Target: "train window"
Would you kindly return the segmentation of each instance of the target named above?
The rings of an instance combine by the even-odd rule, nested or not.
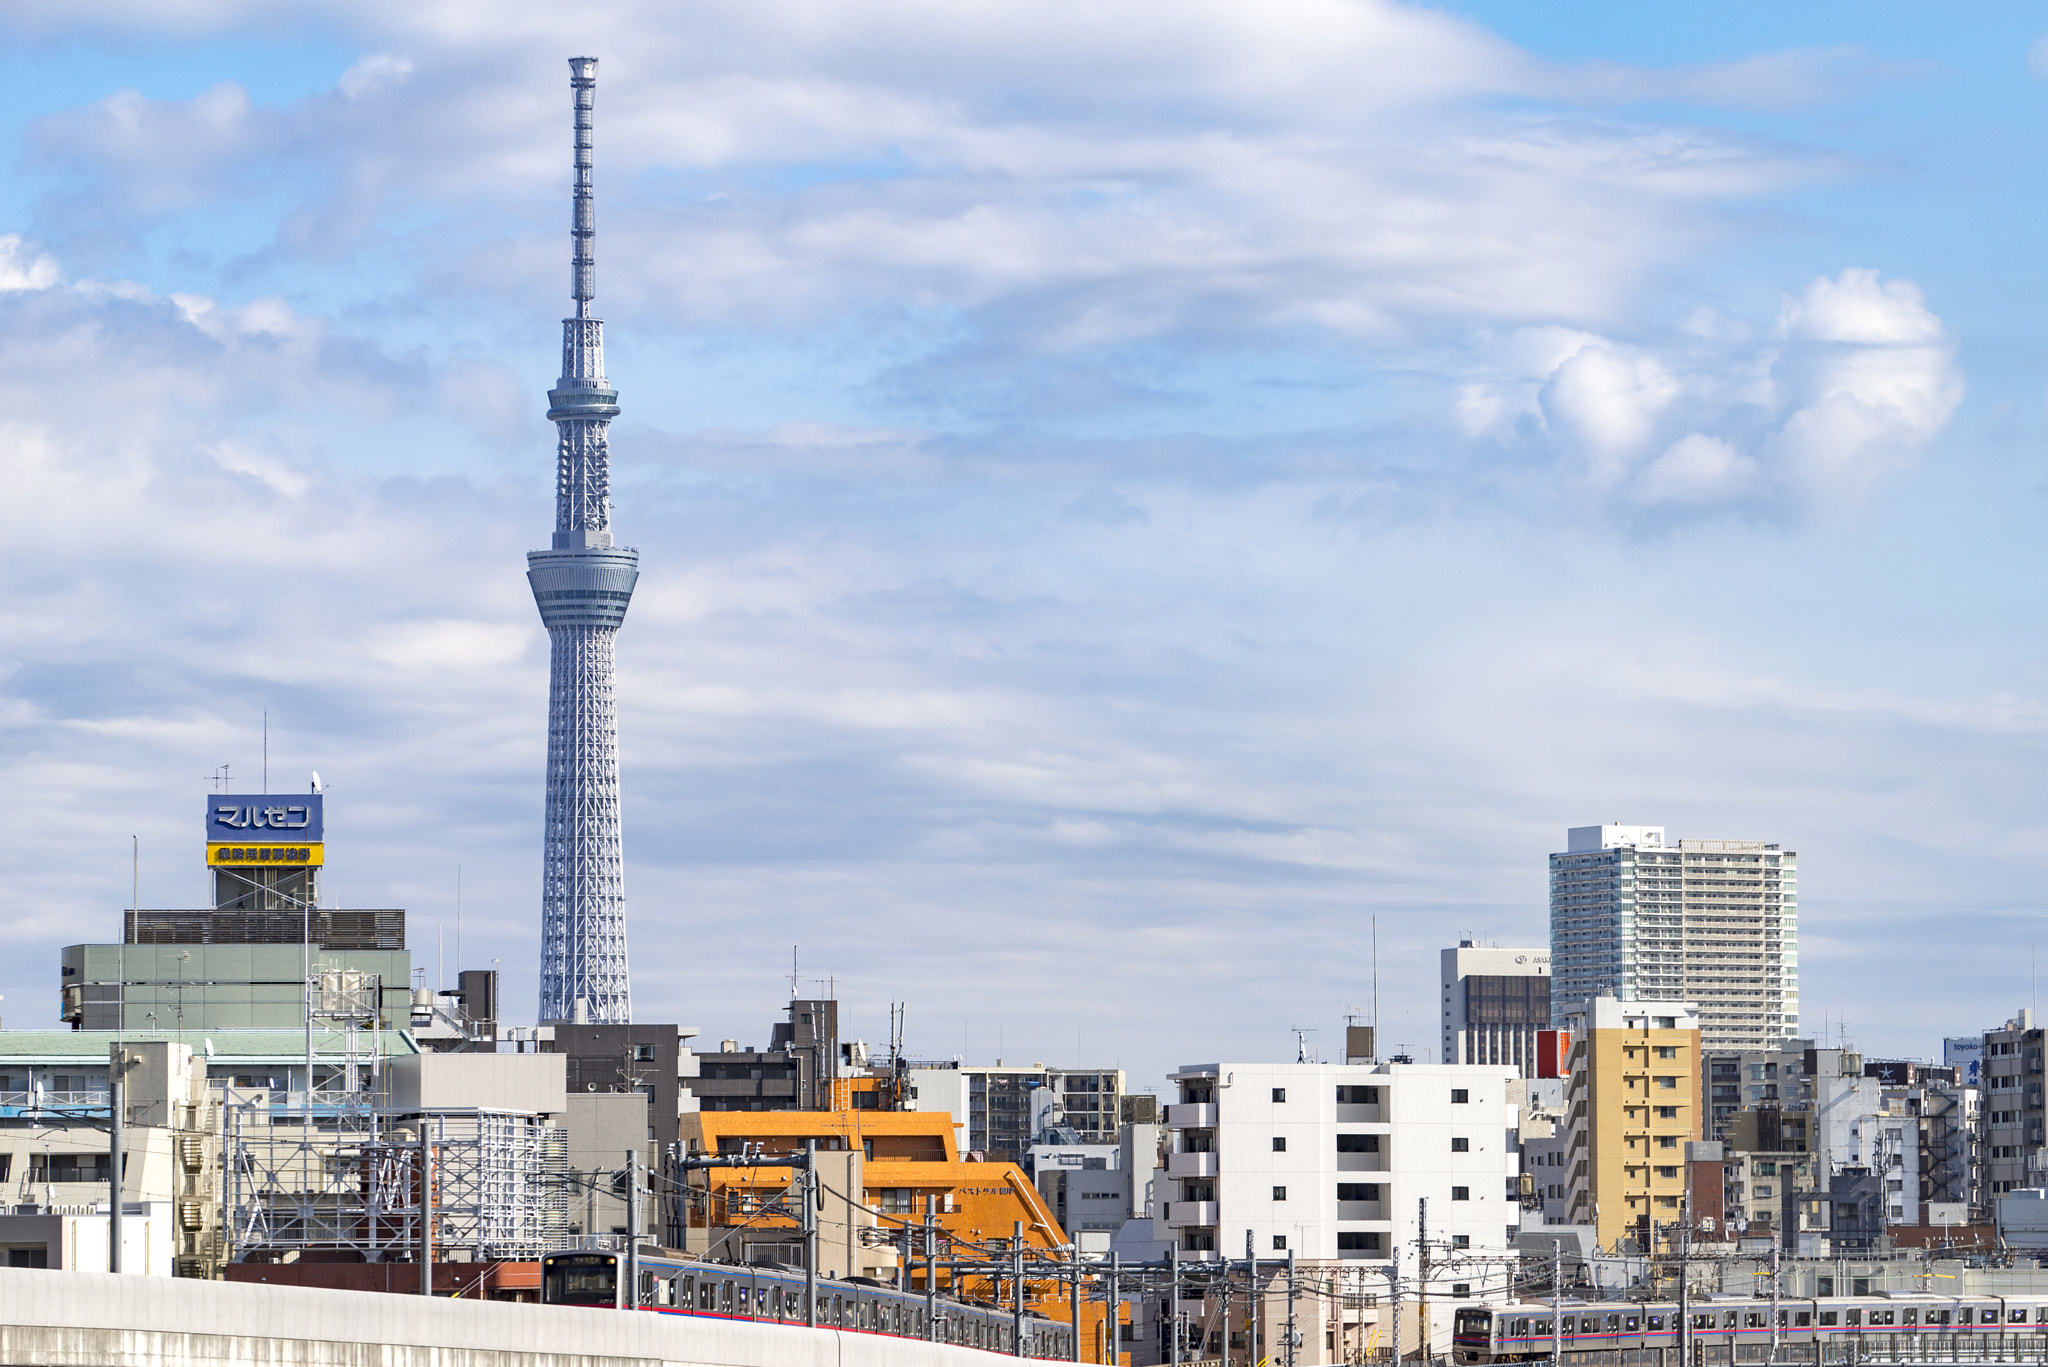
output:
[[[1756,1328],[1764,1326],[1765,1320],[1764,1314],[1760,1312],[1748,1312],[1745,1317],[1745,1327]]]
[[[1630,1315],[1625,1317],[1623,1325],[1624,1332],[1629,1333],[1633,1333],[1638,1332],[1639,1324],[1638,1316]]]
[[[1819,1325],[1823,1327],[1832,1327],[1836,1325],[1838,1320],[1838,1314],[1834,1311],[1824,1311],[1819,1313]]]
[[[1729,1329],[1736,1328],[1738,1323],[1738,1314],[1734,1311],[1728,1311],[1724,1313],[1723,1322],[1723,1327]]]
[[[1711,1329],[1715,1327],[1715,1316],[1711,1313],[1694,1314],[1692,1324],[1693,1329]]]
[[[1663,1330],[1665,1326],[1664,1316],[1654,1314],[1648,1316],[1647,1325],[1648,1331],[1655,1332]]]
[[[694,1278],[679,1278],[677,1282],[678,1291],[677,1304],[685,1308],[695,1308],[695,1283]]]
[[[720,1283],[720,1309],[726,1312],[732,1312],[734,1308],[734,1300],[735,1284],[730,1281]]]
[[[714,1297],[715,1293],[714,1283],[706,1281],[699,1285],[698,1300],[699,1309],[708,1311],[715,1309]]]
[[[1795,1314],[1793,1322],[1795,1327],[1812,1327],[1812,1313],[1805,1311],[1800,1311]]]
[[[831,1322],[842,1326],[846,1324],[844,1299],[840,1296],[834,1296],[832,1301]]]
[[[1893,1323],[1893,1311],[1871,1310],[1868,1314],[1868,1324],[1874,1326],[1889,1325]]]
[[[1846,1327],[1860,1326],[1862,1322],[1862,1311],[1858,1309],[1850,1309],[1845,1312],[1844,1322]]]
[[[2026,1308],[2017,1307],[2010,1310],[2007,1316],[2007,1322],[2014,1324],[2023,1324],[2028,1322],[2028,1312]]]
[[[1956,1322],[1963,1325],[1969,1325],[1973,1323],[1973,1309],[1969,1307],[1963,1307],[1957,1313]]]
[[[1916,1309],[1907,1309],[1902,1312],[1900,1322],[1907,1326],[1915,1326],[1918,1322],[1918,1313]]]
[[[1620,1332],[1620,1316],[1616,1314],[1606,1315],[1606,1333],[1613,1334]]]
[[[1947,1310],[1929,1311],[1928,1323],[1933,1324],[1948,1325],[1951,1321],[1951,1313]]]

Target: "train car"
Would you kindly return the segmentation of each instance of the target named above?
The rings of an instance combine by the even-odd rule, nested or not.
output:
[[[1566,1302],[1558,1308],[1539,1302],[1462,1306],[1453,1318],[1453,1361],[1460,1367],[1553,1359],[1561,1346],[1569,1364],[1596,1364],[1608,1353],[1689,1346],[1704,1367],[1772,1361],[1818,1364],[1941,1358],[1952,1360],[2048,1360],[2048,1296],[1953,1296],[1901,1292],[1873,1296],[1763,1299],[1715,1295],[1693,1300],[1684,1310],[1670,1302]]]
[[[703,1262],[645,1249],[639,1257],[640,1308],[655,1313],[801,1326],[807,1322],[804,1274],[781,1268]],[[817,1284],[817,1327],[922,1340],[927,1338],[927,1317],[932,1311],[923,1294],[901,1291],[873,1281],[820,1279]],[[543,1303],[616,1308],[628,1303],[622,1283],[623,1254],[585,1248],[550,1254],[542,1259]],[[1015,1355],[1017,1326],[1013,1314],[940,1296],[936,1300],[936,1323],[930,1336],[938,1341]],[[1072,1326],[1026,1311],[1024,1357],[1073,1360]]]

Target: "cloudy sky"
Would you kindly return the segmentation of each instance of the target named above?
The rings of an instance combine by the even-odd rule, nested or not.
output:
[[[806,993],[834,982],[853,1032],[877,1038],[897,1000],[919,1056],[1125,1065],[1143,1087],[1180,1061],[1337,1050],[1345,1014],[1379,1011],[1387,1042],[1434,1058],[1436,950],[1459,939],[1542,943],[1546,859],[1574,823],[1663,822],[1675,836],[1775,840],[1801,856],[1804,1023],[1878,1051],[1925,1055],[2031,1001],[2048,851],[2042,544],[2048,381],[2041,223],[2048,29],[2035,6],[1722,5],[1699,15],[1630,4],[817,0],[586,5],[81,1],[0,6],[0,863],[6,1024],[54,1022],[58,945],[116,937],[137,836],[142,906],[203,905],[199,804],[222,764],[239,792],[280,789],[328,780],[332,901],[404,908],[429,981],[462,966],[500,965],[519,1018],[533,1002],[547,648],[522,573],[552,524],[552,431],[543,416],[567,294],[568,54],[598,54],[599,299],[625,414],[613,427],[615,524],[644,567],[618,657],[636,1015],[760,1043],[786,997],[792,946]]]

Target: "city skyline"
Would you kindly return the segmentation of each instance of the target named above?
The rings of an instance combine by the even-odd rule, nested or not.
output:
[[[424,962],[445,928],[449,973],[502,958],[508,1003],[534,1002],[549,643],[516,567],[552,511],[547,407],[561,286],[562,57],[605,59],[606,317],[630,337],[607,376],[628,395],[615,493],[650,564],[618,676],[637,1016],[735,1032],[802,979],[836,979],[850,1035],[878,1036],[893,1000],[920,1054],[1116,1064],[1152,1084],[1186,1059],[1292,1055],[1297,1025],[1325,1055],[1345,1015],[1378,1011],[1387,1047],[1437,1048],[1436,954],[1459,941],[1544,944],[1546,859],[1564,826],[1607,819],[1785,843],[1801,860],[1800,1032],[1925,1056],[2027,1003],[2044,861],[2039,470],[2048,384],[2033,166],[2048,25],[2019,7],[1983,6],[1968,25],[1830,6],[1683,16],[1297,1],[1202,8],[1167,34],[1143,5],[1078,13],[850,10],[815,27],[738,14],[598,15],[567,37],[537,8],[475,33],[396,7],[162,14],[141,6],[9,22],[17,73],[0,106],[15,173],[0,191],[6,641],[0,879],[9,901],[6,1022],[46,1023],[53,947],[116,932],[138,835],[143,906],[202,906],[207,890],[181,816],[204,773],[230,762],[238,791],[278,789],[329,783],[328,897],[410,912]]]

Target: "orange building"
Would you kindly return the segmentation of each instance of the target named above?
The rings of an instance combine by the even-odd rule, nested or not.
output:
[[[687,1154],[787,1153],[816,1142],[820,1193],[820,1271],[894,1281],[900,1269],[900,1230],[922,1228],[929,1198],[941,1242],[941,1257],[1003,1257],[1020,1231],[1026,1258],[1066,1258],[1067,1236],[1031,1181],[1015,1163],[964,1161],[957,1150],[951,1113],[876,1110],[857,1105],[832,1111],[698,1112],[680,1117],[682,1147]],[[793,1168],[761,1166],[691,1172],[681,1214],[686,1251],[737,1259],[748,1246],[792,1243],[801,1210]],[[1026,1282],[1026,1308],[1062,1322],[1071,1319],[1069,1284],[1062,1278]],[[999,1289],[980,1275],[955,1280],[943,1266],[937,1272],[937,1286],[966,1300],[992,1301]],[[1083,1343],[1100,1349],[1104,1310],[1083,1298]],[[925,1273],[921,1256],[912,1254],[907,1284],[922,1291]],[[1013,1287],[1004,1279],[1000,1303],[1010,1306]],[[1107,1361],[1099,1350],[1088,1360]]]

